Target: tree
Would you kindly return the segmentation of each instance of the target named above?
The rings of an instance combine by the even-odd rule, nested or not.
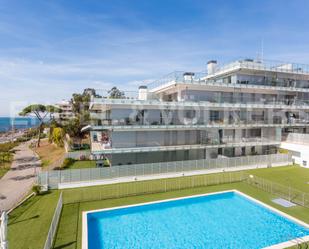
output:
[[[40,141],[41,133],[43,128],[44,122],[48,114],[50,115],[57,112],[60,112],[60,109],[54,106],[48,105],[37,104],[33,104],[26,107],[18,114],[21,116],[29,116],[32,114],[34,114],[37,118],[39,121],[39,129],[38,136],[37,147],[41,146],[40,145]]]
[[[58,127],[57,127],[53,129],[52,136],[52,140],[57,146],[62,147],[64,145],[63,136],[64,138],[64,133],[62,128]]]
[[[109,97],[109,98],[116,99],[121,99],[125,98],[125,95],[123,91],[121,91],[116,87],[112,87],[111,90],[108,91]]]
[[[79,138],[83,136],[83,134],[81,130],[83,127],[79,121],[79,119],[77,118],[75,118],[71,120],[64,126],[64,129],[65,133],[69,134],[70,137],[77,137]]]

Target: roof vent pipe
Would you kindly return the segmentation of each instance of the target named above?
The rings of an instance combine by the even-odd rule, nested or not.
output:
[[[192,72],[187,72],[183,73],[184,80],[187,81],[192,81],[194,77],[195,74]]]
[[[217,61],[215,60],[211,60],[207,62],[207,71],[209,75],[214,74],[216,72],[217,66]]]

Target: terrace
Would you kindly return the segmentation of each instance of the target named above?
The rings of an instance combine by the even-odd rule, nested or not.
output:
[[[185,86],[209,88],[216,87],[224,88],[227,90],[230,88],[241,88],[244,90],[248,89],[252,90],[273,91],[284,91],[305,92],[309,92],[308,80],[307,84],[303,85],[301,80],[297,79],[298,74],[299,75],[309,76],[309,66],[304,64],[266,60],[261,61],[257,60],[244,59],[240,59],[228,64],[217,65],[213,73],[201,72],[188,73],[184,71],[176,71],[166,75],[159,79],[149,84],[148,86],[151,92],[160,92],[174,86],[177,84]],[[226,82],[212,79],[217,76],[238,71],[240,70],[247,70],[265,73],[284,73],[289,75],[289,77],[295,79],[290,81],[282,80],[265,79],[262,81],[248,81]]]

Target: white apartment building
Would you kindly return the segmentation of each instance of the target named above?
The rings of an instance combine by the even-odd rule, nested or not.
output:
[[[66,100],[62,100],[62,101],[56,104],[56,108],[57,107],[62,111],[59,113],[55,114],[55,117],[58,121],[59,122],[63,124],[67,122],[73,118],[74,118],[74,116],[72,104],[71,102]]]
[[[241,59],[221,66],[214,60],[207,62],[207,73],[175,72],[166,76],[147,86],[140,86],[137,98],[127,98],[117,99],[92,97],[90,106],[91,124],[83,129],[90,130],[91,140],[91,152],[94,159],[108,158],[113,165],[133,164],[172,161],[270,154],[277,152],[283,136],[290,132],[308,133],[309,119],[309,66],[290,63],[284,63],[262,60]]]

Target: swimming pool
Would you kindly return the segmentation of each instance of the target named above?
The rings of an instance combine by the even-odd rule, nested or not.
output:
[[[169,249],[173,248],[182,249],[197,248],[201,249],[208,248],[262,248],[309,235],[309,229],[305,224],[291,220],[270,209],[239,192],[233,191],[227,192],[182,198],[160,202],[88,212],[83,213],[83,249],[100,249],[105,248],[112,249],[148,249],[152,248]]]

